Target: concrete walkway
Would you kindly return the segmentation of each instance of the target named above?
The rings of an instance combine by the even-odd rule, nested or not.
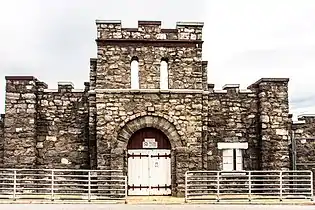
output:
[[[311,199],[305,200],[307,199],[283,199],[285,200],[281,201],[278,199],[262,199],[252,200],[251,202],[246,199],[223,199],[218,202],[215,199],[211,200],[196,200],[190,201],[190,200],[186,203],[185,202],[185,198],[180,197],[162,196],[128,196],[127,201],[128,204],[268,204],[288,204],[295,205],[293,204],[300,205],[315,205],[315,202],[310,200]]]
[[[160,196],[128,196],[127,201],[124,200],[114,201],[91,200],[93,201],[89,202],[86,200],[57,200],[53,201],[49,200],[31,199],[19,199],[15,201],[8,199],[1,199],[0,204],[16,203],[25,204],[44,204],[42,203],[51,204],[53,203],[58,204],[76,204],[74,203],[83,204],[89,203],[94,204],[125,204],[137,205],[141,204],[170,205],[180,204],[181,205],[202,204],[233,205],[231,204],[240,205],[244,205],[248,204],[252,205],[256,204],[261,205],[315,205],[314,201],[303,199],[284,199],[282,202],[278,199],[265,199],[253,200],[250,202],[246,199],[220,200],[218,203],[216,200],[205,200],[189,201],[185,204],[185,199],[182,197]]]
[[[47,204],[43,206],[42,204],[18,204],[14,205],[6,204],[2,204],[0,207],[5,210],[43,210],[41,209],[50,210],[89,210],[93,209],[94,210],[198,210],[196,209],[205,210],[213,209],[218,210],[231,210],[229,209],[238,210],[313,210],[315,206],[292,206],[274,205],[270,206],[262,205],[196,205],[136,205],[112,204]]]

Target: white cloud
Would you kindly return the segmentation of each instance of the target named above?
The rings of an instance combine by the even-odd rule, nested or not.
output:
[[[176,21],[204,21],[204,60],[209,60],[209,82],[215,83],[217,88],[221,88],[225,83],[240,83],[243,89],[262,77],[290,77],[289,89],[291,111],[295,114],[305,113],[309,110],[315,113],[314,98],[313,70],[315,66],[315,12],[315,1],[307,0],[196,0],[192,2],[187,0],[162,0],[158,1],[140,0],[129,1],[125,0],[108,1],[104,0],[57,0],[53,1],[31,0],[12,0],[8,1],[0,0],[0,25],[1,29],[0,38],[0,89],[0,110],[4,109],[4,75],[33,75],[48,83],[51,88],[56,87],[58,81],[73,81],[78,89],[83,87],[83,82],[88,80],[89,68],[89,58],[96,56],[96,46],[94,40],[96,36],[95,19],[121,19],[124,27],[136,27],[138,20],[162,20],[164,29],[175,27]]]
[[[315,85],[313,83],[313,70],[315,66],[315,30],[314,26],[315,20],[315,2],[311,0],[241,0],[236,1],[230,0],[223,0],[219,1],[208,1],[207,23],[205,27],[205,58],[209,60],[209,81],[214,83],[220,87],[227,83],[240,83],[242,87],[246,87],[257,80],[262,77],[290,77],[289,87],[290,111],[296,115],[308,112],[305,110],[315,111],[313,90]]]

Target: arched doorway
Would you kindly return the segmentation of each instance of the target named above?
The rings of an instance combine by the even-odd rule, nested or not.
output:
[[[158,129],[150,127],[139,129],[134,133],[129,140],[127,145],[128,153],[128,195],[171,195],[171,145],[166,135]]]

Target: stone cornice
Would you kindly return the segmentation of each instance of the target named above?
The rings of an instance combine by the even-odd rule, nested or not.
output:
[[[29,80],[27,81],[32,80],[34,81],[37,80],[35,77],[31,76],[5,76],[5,79],[8,80]]]
[[[202,90],[186,89],[170,89],[166,90],[156,89],[94,89],[96,90],[91,90],[87,92],[90,94],[102,93],[100,94],[109,93],[107,94],[116,93],[129,93],[133,94],[137,93],[146,94],[154,94],[159,93],[164,94],[162,93],[169,94],[207,94],[205,95],[212,94],[227,94],[227,91],[225,90],[214,90],[214,92]],[[254,91],[248,90],[240,90],[239,94],[240,93],[249,94],[255,93]]]
[[[260,79],[248,87],[249,88],[254,88],[258,87],[260,83],[266,82],[277,83],[285,83],[289,82],[289,78],[262,78]]]
[[[94,92],[97,93],[175,93],[194,94],[201,94],[208,91],[201,90],[187,89],[170,89],[166,90],[158,89],[95,89]],[[91,93],[93,93],[92,91]]]
[[[108,45],[135,45],[140,46],[138,45],[158,46],[166,46],[177,47],[182,46],[191,47],[195,47],[196,45],[203,44],[203,41],[201,40],[177,40],[157,39],[96,39],[97,44]]]

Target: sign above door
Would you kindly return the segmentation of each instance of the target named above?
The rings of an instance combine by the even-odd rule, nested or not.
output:
[[[143,148],[158,148],[158,142],[156,142],[154,138],[145,138],[143,142]]]

